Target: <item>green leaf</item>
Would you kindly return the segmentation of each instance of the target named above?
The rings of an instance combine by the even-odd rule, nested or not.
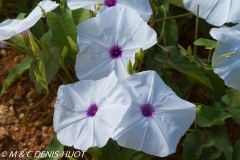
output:
[[[221,157],[222,151],[217,149],[214,153],[211,147],[206,147],[205,149],[204,147],[199,157],[198,156],[198,160],[214,160],[218,158],[220,155]]]
[[[150,160],[155,156],[147,154],[143,152],[138,152],[134,154],[131,158],[131,160]]]
[[[57,154],[54,154],[54,156],[49,157],[47,154],[46,157],[41,160],[58,160],[61,156],[64,149],[64,147],[57,139],[57,138],[56,134],[55,134],[52,139],[51,141],[45,149],[44,151],[45,151],[50,153],[58,153],[58,156],[55,155]]]
[[[227,105],[226,107],[227,111],[231,114],[236,123],[238,123],[240,126],[240,91],[233,89],[230,89],[226,90],[227,94],[226,95],[222,97],[221,101]]]
[[[131,156],[137,152],[138,151],[136,151],[132,149],[124,148],[114,157],[110,159],[113,160],[130,160]]]
[[[209,137],[210,138],[214,140],[214,146],[224,152],[225,158],[228,160],[232,160],[233,149],[231,143],[231,142],[227,133],[226,129],[224,125],[217,125],[214,129],[214,130],[209,128],[205,128],[206,131]]]
[[[34,26],[30,28],[31,33],[38,39],[40,39],[44,34],[44,24],[42,19],[40,19]]]
[[[196,83],[196,81],[191,79],[192,78],[186,77],[188,76],[183,75],[179,80],[177,84],[177,85],[179,88],[181,92],[182,96],[182,98],[186,96],[186,94],[190,92]]]
[[[103,156],[105,160],[109,160],[115,156],[120,152],[120,147],[117,143],[117,142],[111,139],[109,139],[108,143],[103,147],[101,148],[103,155]]]
[[[10,38],[10,41],[16,45],[17,46],[22,48],[27,51],[29,51],[28,45],[26,44],[24,40],[24,36],[20,34],[18,34],[14,35],[14,36]]]
[[[211,50],[215,48],[217,43],[217,41],[207,39],[203,38],[201,38],[199,39],[195,41],[194,40],[194,45],[200,46],[204,46],[206,50],[207,49],[210,49]]]
[[[177,85],[173,80],[173,76],[172,72],[168,71],[166,71],[164,75],[163,79],[166,85],[170,87],[177,95],[178,97],[183,98],[183,97],[182,93]]]
[[[93,157],[101,160],[102,158],[103,160],[103,152],[100,148],[96,147],[92,147],[88,149],[87,152]]]
[[[60,16],[56,14],[51,12],[47,15],[47,19],[46,19],[49,26],[52,31],[53,39],[56,44],[60,49],[62,51],[65,45],[68,49],[68,55],[73,59],[75,59],[76,53],[72,50],[67,38],[68,35],[76,44],[77,40],[77,31],[76,26],[73,20],[71,10],[66,10],[66,12],[63,12],[63,17],[60,17]]]
[[[170,2],[171,3],[175,5],[180,7],[184,7],[183,0],[169,0]]]
[[[215,73],[211,70],[210,71],[206,71],[206,74],[212,83],[213,87],[213,90],[207,87],[203,86],[206,91],[207,91],[208,95],[213,101],[217,102],[221,101],[221,97],[225,95],[226,94],[225,89],[225,85],[223,80]]]
[[[208,150],[204,148],[208,148],[214,145],[214,140],[212,139],[205,140],[203,131],[198,130],[189,134],[186,138],[182,145],[183,145],[183,154],[182,156],[183,160],[194,159],[195,157],[201,157],[202,152],[206,152]],[[205,143],[202,142],[206,141],[205,142]],[[199,158],[195,158],[197,159]]]
[[[204,133],[202,131],[198,130],[193,132],[192,132],[187,136],[182,145],[183,146],[183,150],[182,159],[184,160],[188,160],[192,155],[197,154],[202,150],[202,139],[204,135]]]
[[[233,149],[233,160],[240,160],[240,138],[236,143],[236,144]]]
[[[169,46],[165,48],[169,51],[170,55],[170,59],[167,60],[167,58],[160,55],[158,55],[156,56],[156,60],[163,62],[171,66],[176,70],[189,77],[197,81],[202,84],[207,86],[212,89],[214,89],[210,80],[206,75],[202,68],[197,65],[197,64],[193,62],[191,63],[189,59],[181,54],[179,50],[174,46]]]
[[[28,56],[26,56],[21,62],[20,64],[19,64],[10,71],[7,78],[5,79],[3,83],[1,92],[0,97],[8,87],[19,77],[24,73],[30,68],[31,60],[32,62],[32,57]]]
[[[148,70],[152,70],[156,71],[160,76],[162,73],[162,69],[163,69],[165,64],[160,62],[155,59],[156,54],[155,54],[153,49],[151,48],[150,48],[145,55],[146,59],[146,65]],[[163,54],[166,55],[166,52],[162,52],[159,54]]]
[[[178,37],[178,27],[177,23],[175,19],[172,19],[165,21],[165,24],[164,32],[162,32],[162,28],[164,23],[163,23],[164,21],[162,21],[158,23],[159,28],[159,32],[160,30],[162,35],[163,33],[163,36],[166,41],[167,42],[162,44],[167,45],[177,45]],[[163,18],[163,15],[162,16]]]
[[[43,63],[44,63],[46,75],[48,85],[50,83],[57,73],[60,67],[59,64],[54,61],[54,60],[58,61],[59,60],[61,56],[61,52],[58,47],[54,46],[49,48],[49,51],[52,57],[51,57],[44,51],[42,51]],[[43,89],[43,86],[39,83],[37,81],[34,73],[34,69],[36,71],[40,70],[38,68],[38,60],[34,60],[34,61],[31,65],[31,67],[29,71],[29,75],[31,80],[33,80],[35,84],[35,88],[39,91]],[[50,66],[52,67],[49,67]]]
[[[25,13],[29,13],[30,11],[29,5],[28,2],[29,4],[28,0],[17,0],[17,8],[19,12]]]
[[[212,125],[216,125],[224,123],[224,120],[231,117],[231,115],[226,112],[224,112],[220,110],[215,109],[204,105],[201,105],[201,108],[200,113],[195,120],[195,123],[201,127],[211,127]]]
[[[81,8],[79,9],[73,10],[72,12],[72,16],[75,24],[77,25],[85,21],[86,21],[86,20],[91,18],[91,13],[90,11],[86,9]]]

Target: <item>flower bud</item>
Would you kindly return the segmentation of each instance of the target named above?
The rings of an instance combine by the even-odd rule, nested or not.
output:
[[[129,60],[127,64],[127,70],[129,75],[132,75],[133,73],[133,69],[131,60]]]
[[[71,46],[72,50],[76,51],[78,54],[79,50],[79,46],[68,36],[67,37],[69,42]]]

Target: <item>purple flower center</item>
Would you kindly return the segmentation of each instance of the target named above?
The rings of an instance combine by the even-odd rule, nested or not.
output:
[[[120,46],[116,45],[112,46],[109,50],[109,53],[112,59],[116,59],[122,56],[122,50]]]
[[[97,111],[98,111],[98,107],[95,103],[93,104],[88,107],[87,114],[88,117],[94,117]]]
[[[115,6],[117,2],[117,0],[104,0],[104,5],[110,7]]]
[[[141,106],[142,115],[146,117],[152,117],[154,112],[155,112],[155,111],[152,105],[148,104],[145,104]]]

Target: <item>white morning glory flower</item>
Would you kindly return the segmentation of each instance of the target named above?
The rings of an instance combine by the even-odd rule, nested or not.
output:
[[[144,19],[144,21],[148,22],[152,14],[152,10],[150,5],[149,0],[67,0],[67,3],[70,9],[72,10],[80,8],[90,9],[89,10],[95,11],[95,6],[96,8],[97,3],[102,2],[103,4],[101,11],[104,10],[109,7],[116,6],[121,6],[133,9]]]
[[[128,77],[127,79],[121,82],[121,83],[128,91],[132,99],[132,103],[130,107],[112,136],[111,137],[118,142],[121,146],[134,149],[138,151],[142,151],[148,154],[163,157],[175,152],[178,143],[180,139],[193,122],[195,118],[196,114],[196,109],[195,105],[179,98],[176,95],[161,79],[156,72],[152,71],[144,71],[146,72],[141,72]]]
[[[42,11],[40,7],[38,6],[41,6],[43,10],[44,9],[46,13],[51,11],[55,9],[59,4],[50,0],[44,0],[40,2],[34,9],[26,18],[21,20],[17,19],[8,19],[1,23],[0,26],[0,40],[5,40],[10,38],[14,35],[22,32],[30,28],[35,24],[36,24],[38,20],[42,17]]]
[[[218,41],[215,51],[212,57],[212,64],[214,65],[216,63],[216,66],[213,68],[214,72],[220,76],[224,81],[227,86],[240,90],[240,83],[239,79],[240,71],[240,24],[237,25],[233,27],[227,27],[215,28],[211,29],[210,33],[212,37]],[[217,63],[216,62],[218,58],[221,56],[230,52],[237,52],[234,54],[230,54],[228,58],[221,58]]]
[[[199,17],[203,18],[204,19],[209,23],[216,26],[221,26],[225,23],[231,22],[234,23],[238,23],[240,22],[240,18],[239,13],[240,15],[239,4],[239,0],[183,0],[186,9],[190,11],[196,15],[197,13],[197,7],[199,4]]]
[[[156,33],[153,29],[149,27],[147,23],[142,20],[137,13],[133,10],[117,6],[108,9],[103,12],[96,17],[88,20],[82,23],[77,26],[78,33],[78,37],[77,37],[80,50],[76,57],[76,64],[75,68],[77,76],[80,80],[88,79],[92,79],[96,80],[109,75],[115,69],[116,74],[120,81],[128,76],[126,68],[128,60],[134,61],[135,54],[140,48],[147,49],[154,45],[157,41],[157,37]]]
[[[54,124],[54,129],[57,134],[58,139],[63,145],[70,146],[74,146],[74,148],[79,149],[85,151],[90,147],[96,146],[103,147],[107,142],[129,107],[131,103],[131,99],[129,94],[123,86],[117,83],[118,79],[114,73],[112,73],[107,77],[97,81],[89,80],[84,80],[73,84],[65,85],[60,86],[57,99],[55,105],[53,124]]]

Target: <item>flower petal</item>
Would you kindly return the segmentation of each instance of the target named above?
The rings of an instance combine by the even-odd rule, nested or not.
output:
[[[70,9],[73,10],[80,8],[83,8],[88,9],[94,11],[95,9],[95,5],[99,2],[104,1],[102,0],[67,0],[67,4]]]
[[[204,19],[206,19],[207,22],[216,26],[221,26],[225,23],[231,22],[234,23],[239,23],[240,21],[240,16],[239,18],[240,11],[238,5],[239,1],[237,0],[211,0],[207,1],[201,0],[183,0],[186,9],[190,11],[196,15],[197,13],[197,7],[199,4],[199,16]]]
[[[117,0],[117,6],[122,6],[135,10],[144,20],[144,21],[148,22],[152,14],[152,10],[150,4],[148,0],[128,1],[130,0]],[[98,2],[104,2],[104,0],[77,0],[79,1],[73,0],[67,0],[67,4],[71,10],[77,9],[79,8],[83,8],[88,9],[94,11],[95,11],[96,8],[94,7],[96,6]],[[108,6],[104,6],[99,10],[102,11],[103,11],[108,8]]]
[[[78,53],[75,67],[77,76],[80,80],[87,79],[91,79],[96,80],[103,77],[108,76],[114,69],[120,81],[127,77],[126,63],[127,65],[128,60],[132,60],[134,63],[134,57],[136,52],[141,48],[146,49],[152,46],[157,42],[156,33],[153,29],[148,26],[138,15],[134,10],[128,9],[115,6],[117,7],[112,7],[103,12],[96,17],[88,20],[82,23],[77,26],[78,32],[78,43],[80,48],[80,52]],[[116,46],[123,51],[120,56],[116,58],[112,58],[112,53],[109,52],[112,46]]]
[[[164,83],[157,74],[156,72],[152,71],[145,71],[133,75],[129,77],[120,83],[129,91],[129,93],[132,99],[132,104],[123,118],[119,125],[113,133],[112,138],[118,142],[121,146],[145,152],[145,153],[163,157],[175,152],[177,144],[179,140],[190,126],[194,120],[196,115],[196,110],[195,105],[183,100],[176,96],[174,92],[168,87]],[[147,105],[144,110],[142,106],[146,106]]]
[[[131,98],[127,91],[117,82],[118,80],[114,72],[107,77],[97,81],[89,80],[81,81],[76,83],[63,86],[59,87],[58,96],[56,101],[54,113],[54,130],[57,134],[58,140],[63,144],[69,146],[73,146],[77,149],[86,150],[90,147],[98,146],[99,147],[103,147],[107,142],[114,130],[120,122],[124,114],[125,114],[131,103]],[[89,107],[93,105],[98,108],[96,109],[93,115],[89,116]]]
[[[239,49],[240,43],[240,38],[239,40],[240,34],[240,26],[239,24],[233,27],[227,27],[215,28],[211,29],[210,33],[212,37],[218,40],[218,42],[214,53],[212,59],[212,65],[214,66],[215,62],[217,64],[216,65],[213,70],[217,74],[222,78],[227,86],[240,90],[240,83],[237,76],[235,75],[238,75],[238,71],[240,67],[240,60],[239,62],[240,54],[240,47]],[[225,54],[229,53],[230,52],[236,52],[236,54],[232,54],[231,53],[230,58],[222,58],[218,61],[219,57],[224,55]]]
[[[150,5],[149,0],[140,0],[136,1],[124,0],[119,0],[118,4],[125,6],[123,7],[128,7],[134,9],[140,16],[145,22],[148,22],[152,14],[152,9]]]
[[[110,59],[109,55],[100,55],[98,56],[81,54],[77,54],[76,59],[76,63],[75,68],[77,76],[80,80],[91,79],[96,80],[104,77],[108,75],[114,70],[115,62],[114,60]]]
[[[34,9],[25,19],[21,20],[16,19],[12,20],[7,20],[1,23],[0,26],[0,40],[4,40],[8,39],[14,35],[22,32],[30,28],[35,24],[36,24],[38,20],[42,17],[42,12],[40,6],[44,9],[46,13],[51,11],[56,8],[59,4],[55,3],[57,2],[53,2],[50,0],[44,0],[40,2]],[[3,31],[4,29],[4,33]]]

